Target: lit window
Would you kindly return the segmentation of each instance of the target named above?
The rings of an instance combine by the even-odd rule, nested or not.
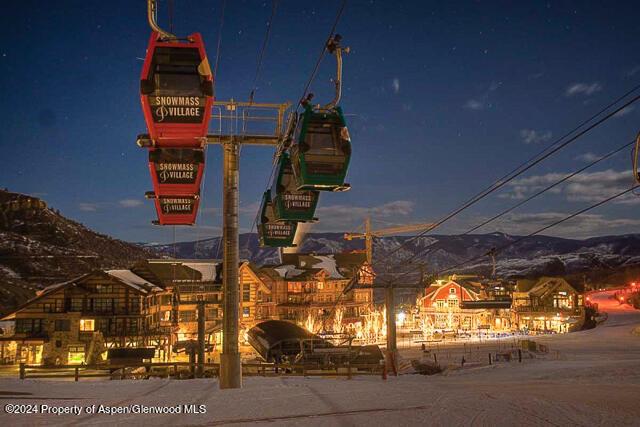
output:
[[[179,314],[179,322],[192,322],[196,321],[196,316],[195,311],[191,310],[189,311],[180,311]]]
[[[317,284],[317,288],[318,290],[322,290],[324,286],[325,285],[321,282],[318,282]]]
[[[84,331],[85,332],[90,331],[94,331],[95,329],[95,323],[94,319],[81,319],[80,322],[80,331]]]
[[[243,307],[243,317],[245,318],[250,317],[250,309],[249,307],[245,307],[244,309]]]

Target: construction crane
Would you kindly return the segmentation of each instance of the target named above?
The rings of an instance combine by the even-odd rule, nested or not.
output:
[[[365,220],[365,228],[364,233],[344,233],[344,240],[365,239],[365,247],[367,262],[371,265],[373,258],[373,238],[376,237],[387,236],[416,231],[423,231],[436,225],[432,223],[415,224],[391,227],[382,229],[374,230],[371,229],[371,218],[367,217]]]

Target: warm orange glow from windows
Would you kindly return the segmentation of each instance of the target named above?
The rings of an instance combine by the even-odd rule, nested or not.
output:
[[[80,322],[80,331],[87,332],[91,331],[91,332],[95,330],[95,320],[93,319],[81,319]]]

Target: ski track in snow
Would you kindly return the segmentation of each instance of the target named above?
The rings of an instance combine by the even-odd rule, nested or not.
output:
[[[243,389],[221,391],[213,379],[181,380],[160,379],[115,381],[87,380],[76,383],[67,381],[0,379],[0,392],[29,392],[33,396],[12,399],[3,393],[0,402],[0,425],[22,426],[38,424],[57,425],[232,425],[391,426],[429,425],[502,426],[512,425],[549,426],[640,425],[640,363],[640,337],[631,332],[640,325],[640,311],[619,305],[602,292],[598,302],[609,314],[609,319],[595,329],[564,335],[533,337],[537,341],[547,343],[551,350],[561,352],[559,360],[536,359],[520,364],[516,362],[496,364],[488,368],[459,370],[436,376],[404,375],[383,381],[378,377],[356,377],[352,380],[340,379],[287,377],[275,378],[245,378]],[[7,415],[2,409],[6,403],[46,403],[51,405],[98,404],[117,406],[136,404],[149,405],[206,404],[208,413],[196,415],[102,415],[58,416],[41,414],[25,415]]]

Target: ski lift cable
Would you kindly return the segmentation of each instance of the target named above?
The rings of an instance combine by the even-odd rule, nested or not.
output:
[[[558,180],[512,206],[471,228],[460,235],[467,235],[487,224],[492,222],[543,194],[557,186],[601,162],[615,155],[634,144],[635,141],[631,141],[607,153],[595,160]],[[419,259],[431,251],[436,242],[433,242],[406,260],[404,267],[409,267]]]
[[[538,234],[587,212],[633,191],[640,186],[640,184],[624,190],[594,204],[573,213],[563,218],[541,228],[527,235],[523,236],[500,247],[496,248],[496,252],[500,252],[507,248],[512,246],[528,238]],[[485,257],[487,254],[482,254],[456,264],[445,269],[440,270],[435,274],[438,276],[446,272],[478,260]]]
[[[213,74],[214,78],[213,85],[213,96],[215,100],[215,98],[218,76],[217,72],[220,59],[221,55],[221,50],[223,29],[224,23],[226,4],[226,0],[223,0],[220,17],[217,43],[216,52],[216,59],[214,65]]]
[[[334,36],[337,26],[345,8],[347,0],[343,0],[341,5],[337,13],[332,27],[326,42],[323,45],[323,47],[309,79],[305,86],[302,97],[300,98],[295,110],[294,113],[297,114],[299,108],[309,88],[316,76],[321,62],[330,42]],[[265,191],[269,189],[272,182],[275,177],[275,175],[278,163],[277,158],[277,152],[267,183]],[[260,212],[258,212],[255,217],[250,232],[252,232],[255,226],[257,228],[257,223]],[[275,5],[272,14],[275,14]],[[250,99],[253,100],[253,91]],[[266,45],[266,38],[265,36],[265,47]],[[285,138],[289,136],[286,134]]]
[[[174,31],[174,0],[168,0],[167,3],[168,12],[169,20],[169,30],[172,34]]]
[[[249,105],[253,104],[255,95],[264,57],[270,36],[273,25],[275,15],[277,10],[278,0],[272,0],[272,10],[268,22],[262,46],[258,56],[256,71],[253,82],[251,91],[249,97]],[[277,162],[273,162],[272,168],[264,191],[267,191],[270,186],[275,174]],[[258,211],[249,230],[249,236],[257,226],[258,217],[260,214]],[[247,238],[247,246],[248,244],[249,238]]]
[[[258,55],[257,62],[256,70],[251,90],[249,96],[249,104],[252,105],[254,100],[255,93],[257,89],[257,86],[262,68],[263,61],[273,25],[274,19],[277,9],[278,4],[278,0],[272,0],[272,7],[271,14],[267,23],[267,27],[261,48]]]
[[[509,178],[510,176],[517,172],[531,162],[551,149],[560,142],[593,120],[619,102],[640,88],[640,85],[637,85],[584,121],[573,129],[554,141],[544,149],[526,161],[522,163],[514,169],[474,196],[463,204],[462,210],[466,209],[466,205],[470,203],[472,204],[494,191],[495,186],[502,183],[503,180],[507,179],[511,180],[520,174],[525,171],[518,172],[518,175]],[[438,226],[438,223],[431,228],[427,229],[424,233],[406,241],[402,245],[387,255],[391,255],[401,249],[406,244],[429,231]]]
[[[600,111],[560,138],[555,141],[537,155],[523,163],[504,177],[494,182],[493,184],[470,199],[461,206],[417,235],[407,240],[386,255],[387,259],[411,242],[433,230],[497,190],[562,149],[571,144],[621,111],[640,99],[640,95],[637,95],[616,109],[577,133],[570,138],[558,145],[558,143],[585,125],[633,92],[640,89],[640,85],[638,85]],[[405,261],[403,261],[393,266],[393,269]]]

